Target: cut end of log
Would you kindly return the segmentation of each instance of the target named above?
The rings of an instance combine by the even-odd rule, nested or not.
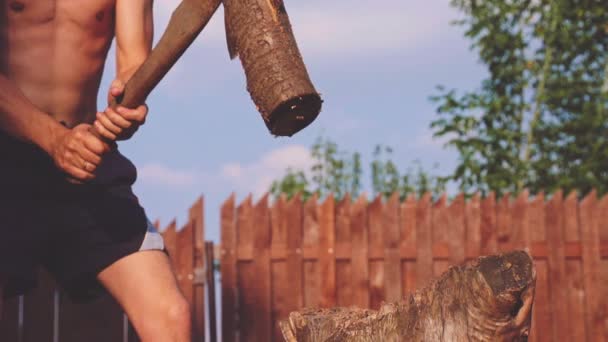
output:
[[[276,136],[291,136],[303,129],[313,122],[321,111],[322,101],[320,94],[309,94],[292,98],[284,102],[275,109],[270,115],[266,124],[271,133]]]
[[[482,275],[491,289],[495,296],[516,295],[520,293],[529,286],[530,283],[535,277],[533,269],[532,260],[526,252],[522,251],[516,251],[505,254],[479,258],[479,271]]]

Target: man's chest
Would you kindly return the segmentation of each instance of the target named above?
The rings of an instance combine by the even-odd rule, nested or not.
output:
[[[0,22],[13,28],[16,28],[22,25],[27,26],[49,23],[68,23],[80,26],[93,29],[97,26],[106,26],[108,22],[113,21],[115,0],[0,0]]]

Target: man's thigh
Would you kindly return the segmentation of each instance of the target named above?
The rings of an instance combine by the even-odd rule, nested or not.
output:
[[[161,307],[170,306],[172,301],[178,300],[183,298],[179,288],[168,257],[165,253],[159,250],[149,250],[137,252],[122,258],[111,265],[98,274],[98,279],[120,304],[131,319],[136,321],[144,312],[152,312]]]

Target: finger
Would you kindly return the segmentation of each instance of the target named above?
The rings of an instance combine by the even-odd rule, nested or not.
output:
[[[86,136],[85,136],[83,140],[83,145],[89,150],[93,153],[99,156],[100,156],[104,153],[109,150],[109,146],[98,138],[91,134]]]
[[[105,112],[105,116],[116,126],[120,127],[122,132],[122,129],[126,129],[130,127],[132,124],[129,120],[125,119],[122,115],[118,113],[111,108],[107,108]]]
[[[111,84],[110,88],[110,92],[112,96],[118,96],[122,94],[124,90],[125,85],[124,84],[121,80],[115,79]]]
[[[104,126],[98,119],[94,123],[95,128],[97,133],[98,133],[103,137],[110,140],[114,141],[117,139],[117,135],[113,133],[106,128]]]
[[[86,148],[84,148],[79,151],[78,150],[79,155],[84,163],[88,163],[92,165],[93,165],[93,169],[88,168],[84,167],[90,172],[92,172],[101,162],[102,158],[98,155]]]
[[[116,124],[110,117],[107,112],[106,113],[101,112],[96,115],[97,119],[106,129],[115,134],[119,134],[122,132],[123,128],[117,125]]]
[[[122,117],[128,120],[133,121],[140,123],[143,123],[147,114],[147,107],[144,105],[142,105],[135,109],[129,109],[120,105],[116,110]]]
[[[79,168],[72,165],[68,165],[65,170],[68,174],[78,180],[89,180],[94,178],[95,176],[91,173]]]
[[[89,170],[89,168],[93,167],[97,167],[91,163],[87,162],[81,155],[79,150],[77,153],[72,153],[67,156],[68,159],[67,166],[71,166],[88,172],[92,172],[94,170]]]

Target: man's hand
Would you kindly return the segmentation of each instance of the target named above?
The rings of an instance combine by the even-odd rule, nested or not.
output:
[[[98,112],[94,124],[96,129],[103,137],[113,141],[120,140],[126,140],[132,137],[139,127],[144,124],[148,111],[148,107],[144,104],[134,109],[129,109],[119,105],[115,110],[109,106],[104,112]],[[112,99],[121,96],[124,91],[125,84],[119,80],[112,81],[108,98],[109,104]]]
[[[54,140],[50,154],[53,159],[56,166],[73,178],[81,182],[93,179],[95,170],[101,161],[101,156],[111,148],[91,132],[91,126],[87,124],[81,124],[71,129],[63,130]]]

